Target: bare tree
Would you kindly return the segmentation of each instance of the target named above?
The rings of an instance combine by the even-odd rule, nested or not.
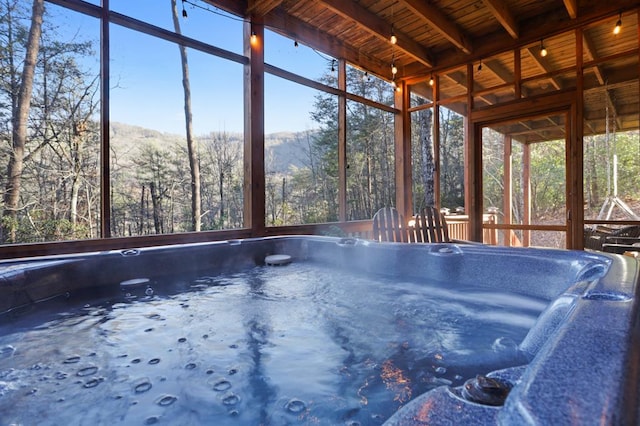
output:
[[[31,23],[27,44],[25,59],[21,77],[21,81],[17,99],[12,112],[12,146],[7,171],[7,179],[4,197],[4,207],[2,225],[0,229],[0,241],[16,242],[16,226],[20,195],[21,181],[24,164],[24,156],[27,137],[27,128],[35,71],[40,44],[44,11],[44,0],[33,0]]]
[[[194,231],[200,231],[201,227],[201,193],[200,174],[198,152],[196,142],[193,136],[192,121],[191,96],[187,52],[186,48],[182,43],[179,47],[180,51],[183,77],[184,101],[184,106],[186,123],[186,133],[191,179],[191,203],[192,227]],[[177,34],[182,34],[180,25],[176,0],[171,0],[174,29]]]

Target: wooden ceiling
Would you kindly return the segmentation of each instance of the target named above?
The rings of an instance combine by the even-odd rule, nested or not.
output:
[[[585,92],[585,133],[600,133],[604,131],[606,112],[615,119],[618,130],[638,128],[639,95],[638,80],[638,11],[640,7],[637,0],[326,0],[206,0],[211,4],[243,17],[261,19],[266,27],[336,58],[342,58],[362,69],[388,80],[392,79],[391,66],[392,60],[398,69],[397,79],[405,79],[419,94],[422,83],[424,96],[429,98],[430,92],[426,82],[435,73],[438,77],[441,99],[453,98],[467,91],[467,64],[473,64],[473,89],[474,107],[483,107],[514,99],[517,89],[523,97],[576,87],[576,50],[575,29],[582,27]],[[614,37],[611,31],[619,17],[623,23],[622,32]],[[543,44],[549,53],[544,58],[540,55]],[[397,44],[390,42],[391,35],[396,35]],[[518,71],[520,76],[519,85],[515,83]]]

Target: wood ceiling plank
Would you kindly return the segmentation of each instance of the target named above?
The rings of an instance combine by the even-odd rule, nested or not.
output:
[[[374,74],[381,76],[388,77],[389,71],[389,64],[381,61],[376,58],[366,54],[359,49],[345,42],[340,42],[334,37],[329,34],[294,17],[277,8],[272,11],[269,15],[265,16],[265,25],[274,30],[288,37],[291,37],[310,47],[337,58],[343,58],[352,63],[356,64]]]
[[[508,7],[503,0],[483,0],[483,2],[487,8],[491,11],[498,21],[510,35],[513,39],[517,39],[519,36],[519,31],[518,24]]]
[[[263,16],[267,14],[280,5],[284,0],[248,0],[247,15]]]
[[[378,38],[389,41],[392,31],[392,25],[382,19],[367,9],[352,1],[336,0],[321,0],[321,2],[335,13],[346,19],[353,21],[355,25],[369,32]],[[416,60],[429,67],[433,67],[433,61],[430,52],[424,47],[405,34],[398,31],[393,31],[397,38],[396,48],[402,51]]]
[[[426,21],[437,31],[444,37],[465,53],[470,55],[473,51],[473,47],[470,40],[455,23],[448,18],[441,10],[422,0],[400,0],[406,7]]]

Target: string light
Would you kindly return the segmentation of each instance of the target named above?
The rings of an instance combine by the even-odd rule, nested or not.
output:
[[[548,53],[548,52],[543,43],[543,41],[541,38],[540,47],[540,54],[542,57],[546,57]]]
[[[482,63],[480,60],[478,67],[477,66],[477,71],[478,73],[482,71]]]
[[[391,67],[391,71],[394,76],[397,74],[398,70],[396,66],[395,67],[395,63],[393,60]]]
[[[433,75],[432,73],[429,81],[429,85],[432,86],[434,85],[435,81]]]
[[[620,33],[622,24],[621,17],[621,12],[620,12],[618,21],[617,21],[613,30],[613,34],[616,35],[617,35]]]
[[[397,36],[392,32],[391,36],[390,37],[390,41],[392,45],[395,45],[397,42]]]
[[[185,1],[187,0],[182,0],[182,17],[186,19],[188,16],[187,12],[185,8]]]
[[[331,72],[335,72],[335,61],[336,63],[335,59],[332,59],[331,66]]]
[[[254,30],[253,32],[252,30],[250,40],[251,44],[255,44],[257,41],[257,36]]]
[[[296,39],[294,42],[294,46],[296,49],[299,45]]]

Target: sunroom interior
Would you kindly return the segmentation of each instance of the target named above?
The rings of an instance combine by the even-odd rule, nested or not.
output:
[[[428,204],[442,208],[457,238],[503,245],[584,249],[598,230],[640,226],[640,30],[638,1],[536,0],[321,0],[191,0],[143,1],[145,7],[118,0],[46,0],[42,40],[92,40],[92,49],[76,50],[76,62],[90,70],[83,75],[89,80],[72,105],[94,95],[80,118],[79,107],[56,125],[28,125],[21,194],[12,198],[17,190],[10,169],[3,177],[1,258],[291,234],[315,234],[371,238],[371,219],[377,209],[392,205],[408,218]],[[295,134],[295,142],[272,139],[275,122],[293,116],[303,96],[311,98],[313,125]],[[152,117],[170,111],[181,113],[182,139],[197,141],[195,152],[187,142],[169,153],[161,146],[170,130],[145,131]],[[48,190],[36,171],[52,167],[44,155],[75,158],[73,148],[95,161],[89,166],[70,161]],[[230,132],[202,104],[225,104],[242,129]],[[174,51],[175,79],[161,75],[157,54],[167,46]],[[32,124],[39,117],[38,84],[45,81],[46,66],[35,66],[36,80],[30,115]],[[72,37],[46,27],[47,19],[75,26]],[[16,156],[15,131],[4,130],[8,158]],[[36,195],[37,189],[55,199],[55,213]],[[54,147],[52,140],[66,131],[70,139]],[[207,77],[200,81],[195,67],[202,61]],[[93,170],[70,177],[75,166]],[[316,58],[322,69],[304,66]],[[173,105],[160,94],[175,93]],[[182,187],[183,199],[168,196]],[[194,163],[200,164],[201,174],[194,178]],[[137,81],[128,75],[138,72],[146,76]],[[144,148],[145,139],[154,139],[152,148]],[[211,169],[204,165],[206,156],[211,155]],[[192,67],[189,85],[186,57]],[[136,123],[125,119],[141,114]]]

